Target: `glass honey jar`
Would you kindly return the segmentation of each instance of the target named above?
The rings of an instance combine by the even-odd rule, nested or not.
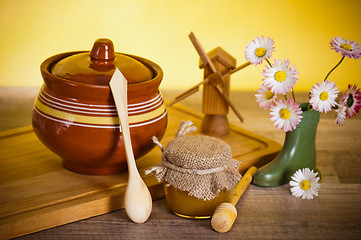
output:
[[[152,168],[148,172],[154,172],[155,176],[158,180],[163,182],[166,201],[171,211],[177,215],[182,217],[198,219],[210,218],[218,205],[223,202],[226,202],[232,191],[241,178],[238,169],[240,162],[232,158],[232,154],[230,146],[225,142],[216,138],[204,135],[185,135],[191,131],[185,129],[184,125],[190,126],[189,121],[181,124],[175,139],[169,142],[165,148],[155,139],[153,139],[160,147],[162,151],[162,158],[160,164]]]
[[[230,190],[224,190],[220,191],[216,197],[210,200],[203,200],[189,195],[187,191],[182,191],[170,185],[164,184],[165,198],[168,206],[173,213],[181,217],[187,218],[198,219],[205,219],[210,218],[213,214],[218,205],[222,203],[227,201],[228,198],[232,191]]]

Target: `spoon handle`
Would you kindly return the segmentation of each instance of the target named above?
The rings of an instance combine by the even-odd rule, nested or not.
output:
[[[127,93],[127,81],[117,67],[110,82],[110,86],[113,94],[113,96],[120,121],[121,127],[125,148],[128,166],[129,170],[129,174],[138,173],[135,162],[130,135],[128,117]]]

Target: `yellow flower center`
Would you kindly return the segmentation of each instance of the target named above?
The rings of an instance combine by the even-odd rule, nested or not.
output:
[[[351,45],[347,43],[343,43],[341,46],[342,48],[348,51],[348,50],[352,50],[352,46]]]
[[[329,96],[330,95],[326,92],[322,92],[319,97],[320,99],[320,100],[324,101],[328,100]]]
[[[278,71],[277,73],[276,71],[275,78],[278,82],[283,82],[286,78],[287,76],[285,72],[283,71]]]
[[[274,96],[273,92],[270,90],[268,90],[265,95],[266,99],[269,100]]]
[[[262,47],[260,47],[256,49],[255,52],[256,56],[259,57],[263,57],[266,53],[266,49]]]
[[[291,114],[289,110],[287,109],[282,109],[280,112],[280,116],[281,118],[286,120],[289,119]]]
[[[310,182],[307,180],[303,180],[300,185],[301,188],[306,191],[307,190],[309,190],[311,186]]]

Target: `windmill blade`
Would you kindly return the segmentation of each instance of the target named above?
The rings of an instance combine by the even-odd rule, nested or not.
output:
[[[214,85],[215,87],[222,97],[227,103],[231,108],[240,121],[243,123],[244,120],[242,116],[234,105],[230,100],[228,96],[227,96],[219,85],[215,84]]]
[[[187,97],[197,92],[198,92],[199,88],[199,87],[196,86],[190,89],[178,96],[171,102],[167,105],[170,106],[171,106]]]
[[[209,65],[213,73],[216,73],[217,71],[217,70],[207,54],[196,37],[195,36],[193,32],[192,31],[189,35],[189,37],[196,50],[202,61],[204,65]]]
[[[193,44],[203,63],[203,64],[207,65],[208,64],[213,72],[216,73],[217,71],[210,59],[197,39],[193,33],[192,31],[189,36],[190,39]],[[175,98],[169,105],[170,106],[195,93],[199,90],[199,86],[203,84],[208,82],[211,79],[207,78],[205,80],[199,83],[193,87],[189,89]]]
[[[218,81],[217,85],[222,83],[218,80],[224,79],[223,78],[227,77],[232,74],[239,71],[240,70],[250,65],[251,63],[248,61],[241,65],[222,75],[218,70],[217,73],[209,74],[211,75],[207,76],[208,77],[204,79],[206,80],[208,80],[210,79]],[[219,76],[217,77],[219,78],[213,77],[216,75],[221,75]]]
[[[201,85],[208,82],[209,80],[207,77],[205,80],[199,83],[186,91],[179,95],[170,103],[167,105],[171,106],[187,97],[195,93],[199,90],[200,85]]]
[[[250,63],[252,62],[248,61],[243,64],[233,69],[228,73],[231,74],[232,74],[252,64]]]
[[[224,99],[234,112],[241,122],[245,121],[244,120],[242,116],[236,108],[229,98],[224,92],[219,83],[223,83],[223,79],[221,73],[217,70],[207,54],[195,36],[193,32],[191,32],[189,36],[189,37],[192,42],[202,61],[204,65],[209,65],[209,66],[211,70],[214,74],[211,75],[215,75],[210,78],[205,78],[208,79],[212,79],[211,81],[215,87],[222,97]],[[235,70],[233,73],[249,65],[249,63],[245,63]]]

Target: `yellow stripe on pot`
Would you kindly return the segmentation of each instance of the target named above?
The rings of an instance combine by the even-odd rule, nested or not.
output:
[[[92,124],[101,124],[110,125],[119,124],[119,117],[110,117],[92,116],[88,116],[77,114],[70,113],[51,108],[45,105],[37,99],[35,103],[35,107],[42,112],[53,117],[54,117],[68,121],[73,122]],[[136,123],[146,121],[154,118],[159,116],[165,112],[166,108],[164,102],[161,106],[153,111],[138,115],[129,116],[129,124]]]

